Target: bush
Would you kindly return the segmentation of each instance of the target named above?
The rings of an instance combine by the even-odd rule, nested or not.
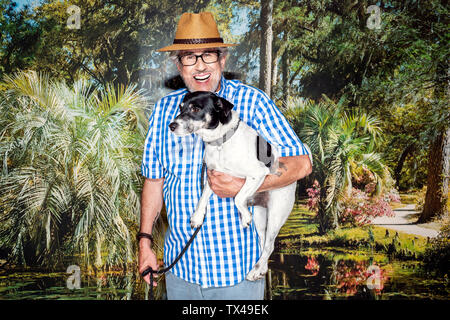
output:
[[[425,250],[424,257],[425,269],[429,272],[434,272],[440,275],[445,275],[448,277],[450,273],[450,219],[447,218],[438,236],[430,241],[430,246]]]
[[[320,186],[317,180],[315,180],[312,187],[307,189],[308,197],[308,201],[307,205],[309,210],[312,211],[317,211],[320,198]]]
[[[348,224],[356,226],[360,226],[368,224],[376,217],[389,216],[394,216],[394,212],[388,203],[393,199],[396,200],[395,196],[390,194],[373,197],[370,197],[367,192],[353,188],[350,196],[344,196],[341,202],[342,211],[339,217],[340,224]]]
[[[75,82],[71,88],[63,82],[55,82],[45,75],[31,71],[18,73],[13,77],[7,77],[3,85],[8,86],[8,91],[0,93],[0,211],[0,248],[8,253],[10,261],[22,265],[40,265],[53,268],[64,264],[67,259],[86,266],[120,265],[134,262],[134,237],[132,231],[138,228],[139,196],[143,180],[138,171],[146,129],[144,111],[147,101],[142,92],[130,87],[114,87],[111,83],[103,88],[95,88],[91,82],[83,79]]]
[[[362,226],[370,223],[374,218],[384,216],[394,216],[394,213],[389,203],[394,202],[400,202],[400,197],[397,191],[394,188],[387,193],[372,197],[374,185],[370,183],[364,186],[364,191],[354,188],[352,188],[351,196],[345,196],[339,201],[340,213],[338,219],[340,225]],[[320,184],[315,180],[312,187],[307,189],[308,197],[308,201],[307,205],[309,210],[317,212],[320,199]]]

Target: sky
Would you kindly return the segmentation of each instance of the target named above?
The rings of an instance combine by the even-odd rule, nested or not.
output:
[[[40,2],[40,0],[11,0],[17,4],[17,8],[15,9],[20,9],[26,4],[27,4],[31,7],[34,7],[34,4],[36,4]]]

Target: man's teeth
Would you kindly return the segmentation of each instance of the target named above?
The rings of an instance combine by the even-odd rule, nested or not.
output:
[[[210,74],[206,74],[208,75],[198,76],[194,76],[194,79],[197,80],[202,81],[207,80],[210,76]]]

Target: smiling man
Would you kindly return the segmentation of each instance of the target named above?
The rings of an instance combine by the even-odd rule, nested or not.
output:
[[[206,91],[217,92],[220,88],[220,81],[225,65],[227,53],[227,50],[223,48],[218,48],[214,49],[202,49],[177,51],[172,56],[176,63],[179,72],[183,80],[189,91]]]
[[[154,271],[158,269],[156,257],[151,247],[153,226],[165,202],[169,226],[164,245],[164,262],[166,266],[175,260],[193,233],[189,223],[201,195],[203,147],[203,141],[196,135],[178,137],[171,133],[168,126],[179,113],[179,106],[188,91],[211,91],[231,102],[243,121],[253,128],[271,144],[278,147],[280,166],[276,175],[268,175],[258,191],[265,191],[286,186],[308,175],[312,170],[306,149],[276,106],[264,92],[235,80],[226,80],[223,75],[228,52],[227,47],[235,45],[223,43],[211,12],[186,13],[181,16],[173,44],[158,50],[171,52],[172,57],[187,88],[175,91],[164,97],[156,103],[149,121],[149,129],[146,139],[141,172],[145,178],[141,201],[141,224],[139,237],[139,272],[151,267]],[[247,281],[246,276],[258,260],[260,253],[257,233],[253,224],[246,228],[242,226],[233,198],[243,186],[245,180],[219,172],[207,170],[207,181],[215,194],[210,198],[203,226],[184,255],[166,275],[167,299],[197,300],[202,299],[242,299],[259,300],[264,298],[265,280]],[[143,278],[149,283],[149,275]]]

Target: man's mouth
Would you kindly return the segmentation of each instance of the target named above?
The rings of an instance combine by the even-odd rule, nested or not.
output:
[[[193,76],[195,80],[201,82],[205,82],[210,78],[211,74],[209,73],[207,74],[203,74],[195,75]]]

